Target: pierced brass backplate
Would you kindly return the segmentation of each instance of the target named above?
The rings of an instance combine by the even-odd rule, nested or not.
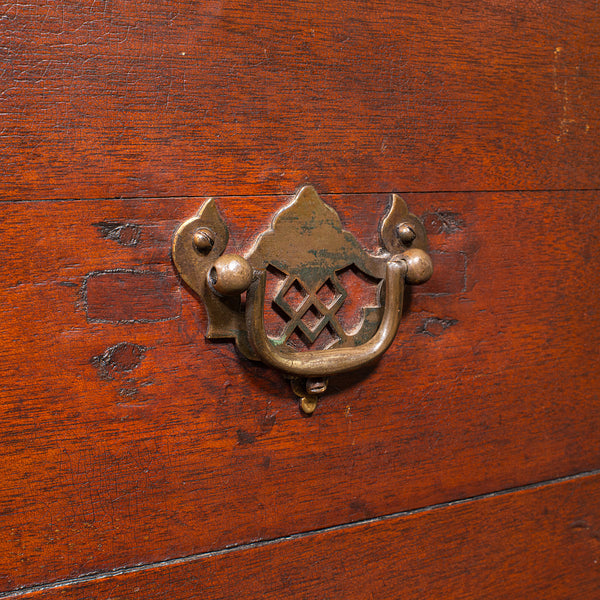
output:
[[[344,229],[336,212],[322,201],[312,186],[306,186],[299,191],[293,201],[276,213],[268,230],[261,234],[245,257],[234,254],[224,254],[230,234],[212,199],[206,201],[196,216],[182,224],[175,234],[172,251],[174,263],[182,278],[204,301],[208,316],[207,338],[234,338],[241,353],[251,360],[259,360],[282,371],[292,378],[292,386],[305,413],[314,412],[319,396],[326,390],[328,376],[357,369],[375,361],[390,347],[399,326],[405,283],[419,284],[428,280],[432,273],[432,263],[427,251],[427,237],[421,221],[409,211],[403,199],[394,193],[391,205],[380,226],[381,251],[373,255],[366,252],[351,233]],[[347,300],[348,292],[339,278],[348,267],[379,283],[378,305],[361,307],[359,323],[348,331],[338,317],[338,312]],[[278,332],[267,332],[265,325],[266,299],[284,321]],[[271,298],[266,298],[268,274],[273,274],[278,281]],[[324,349],[314,349],[315,342],[326,333],[328,338]],[[292,346],[292,336],[302,340],[307,347],[303,350]]]

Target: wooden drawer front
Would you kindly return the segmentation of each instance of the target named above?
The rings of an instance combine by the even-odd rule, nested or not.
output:
[[[121,600],[143,598],[168,598],[172,600],[238,598],[245,599],[318,598],[394,598],[443,600],[453,598],[469,600],[482,598],[536,600],[540,599],[596,599],[600,590],[598,571],[598,516],[600,512],[599,476],[595,475],[450,506],[443,506],[349,527],[344,527],[265,544],[255,544],[239,549],[191,557],[145,568],[133,568],[109,577],[93,576],[87,581],[72,581],[56,589],[48,589],[19,597],[29,600],[76,600],[82,598],[117,598]]]
[[[599,15],[595,2],[576,0],[569,2],[453,1],[444,3],[343,0],[287,2],[198,2],[191,0],[156,0],[146,3],[61,0],[55,3],[35,2],[10,8],[2,22],[2,126],[0,130],[1,196],[8,199],[89,198],[228,194],[289,193],[301,182],[310,181],[322,192],[554,189],[599,187],[598,101],[600,52]]]
[[[164,560],[346,523],[478,495],[598,468],[599,387],[597,305],[599,258],[594,249],[599,229],[598,192],[418,194],[408,199],[427,224],[438,269],[432,281],[412,293],[397,341],[375,369],[332,379],[331,389],[312,418],[304,418],[282,375],[237,356],[231,344],[204,341],[205,317],[200,303],[176,281],[169,258],[169,240],[180,217],[193,214],[201,199],[55,203],[50,213],[46,203],[3,204],[3,239],[12,252],[3,265],[5,320],[1,427],[8,533],[0,542],[5,588],[40,583],[50,571],[55,579]],[[238,239],[249,241],[281,200],[277,198],[218,199]],[[368,247],[386,196],[353,195],[327,197]]]
[[[91,598],[295,597],[596,598],[599,447],[600,139],[599,135],[600,15],[594,2],[391,2],[205,2],[154,0],[149,3],[65,0],[6,6],[0,22],[0,165],[0,302],[0,597]],[[169,253],[173,232],[212,195],[230,225],[232,249],[243,253],[299,184],[312,183],[366,249],[377,248],[377,224],[395,190],[426,225],[436,270],[431,282],[408,292],[399,336],[377,366],[330,380],[330,390],[313,416],[305,417],[282,375],[239,356],[231,343],[205,341],[206,315],[200,302],[177,278]]]

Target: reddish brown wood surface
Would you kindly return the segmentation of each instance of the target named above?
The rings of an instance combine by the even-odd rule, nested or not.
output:
[[[600,468],[598,391],[600,382],[598,313],[600,196],[599,192],[537,193],[407,194],[410,207],[425,220],[438,269],[433,281],[411,294],[396,343],[374,370],[335,380],[313,417],[303,417],[282,376],[237,356],[230,344],[204,341],[205,317],[201,304],[175,280],[168,249],[174,228],[197,210],[203,199],[163,199],[1,204],[2,279],[3,324],[0,330],[0,480],[2,484],[0,519],[0,588],[4,591],[96,572],[165,560],[407,510]],[[218,199],[240,251],[266,226],[281,197]],[[375,248],[377,223],[389,198],[382,195],[325,196],[366,247]],[[482,517],[469,533],[498,546],[507,543],[495,517]],[[323,578],[322,562],[301,559],[298,573]],[[434,555],[448,553],[441,528],[429,547]],[[334,550],[328,553],[334,582],[341,577]],[[541,529],[539,542],[551,553],[550,530]],[[516,529],[517,548],[527,545],[524,530]],[[513,516],[498,511],[499,522],[512,523]],[[272,570],[274,581],[285,581],[285,571]],[[402,579],[404,568],[390,569],[390,576]],[[370,586],[383,585],[374,573]],[[532,500],[527,510],[542,510]],[[509,563],[503,568],[517,577]]]
[[[137,197],[224,194],[289,193],[298,183],[310,180],[324,192],[594,188],[600,185],[599,139],[600,16],[596,2],[589,0],[535,2],[454,0],[442,3],[376,1],[200,2],[193,0],[155,0],[151,2],[62,0],[56,2],[4,3],[0,25],[0,199]]]
[[[202,598],[207,600],[228,598],[243,599],[367,599],[500,600],[590,600],[600,596],[600,476],[576,480],[416,513],[239,550],[194,558],[167,565],[104,577],[19,596],[33,600],[73,600],[84,598],[123,600],[145,598],[177,600]]]

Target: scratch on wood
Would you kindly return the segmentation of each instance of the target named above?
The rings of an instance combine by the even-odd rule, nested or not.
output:
[[[581,115],[581,111],[578,111],[576,104],[578,98],[581,98],[581,90],[579,93],[580,66],[573,67],[568,64],[564,57],[564,50],[561,46],[557,46],[554,51],[553,78],[553,89],[560,95],[561,101],[561,110],[562,114],[559,123],[559,132],[555,139],[558,143],[566,136],[572,133],[573,128],[578,125],[581,130],[586,134],[588,133],[590,128],[585,115]],[[585,119],[586,123],[582,123]]]

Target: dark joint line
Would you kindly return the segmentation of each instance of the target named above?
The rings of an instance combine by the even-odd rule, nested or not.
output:
[[[341,531],[368,524],[372,524],[398,518],[424,513],[477,501],[499,497],[523,491],[535,490],[546,486],[579,480],[588,477],[600,475],[600,469],[596,469],[579,473],[482,494],[462,499],[445,502],[370,518],[293,534],[276,538],[247,543],[235,544],[218,550],[199,553],[187,556],[101,572],[92,573],[78,577],[56,581],[48,584],[39,584],[20,588],[0,594],[0,600],[20,597],[32,593],[70,587],[91,582],[98,582],[118,576],[145,572],[156,568],[176,566],[207,558],[216,557],[237,551],[264,547],[288,541],[292,541],[330,532]]]

